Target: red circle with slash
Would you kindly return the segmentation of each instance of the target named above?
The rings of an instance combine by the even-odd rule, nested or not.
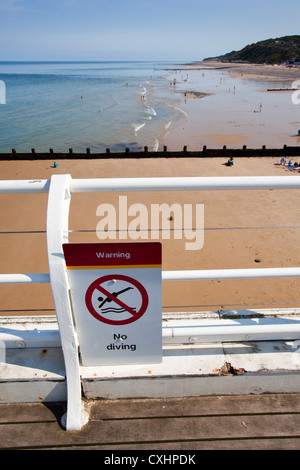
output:
[[[112,325],[124,325],[132,323],[138,320],[146,311],[148,306],[149,300],[148,295],[146,290],[142,284],[136,280],[128,276],[122,275],[115,274],[111,275],[107,275],[97,279],[90,285],[86,292],[85,298],[85,302],[88,309],[91,314],[98,320],[104,323]],[[140,294],[142,299],[142,303],[140,309],[137,311],[134,310],[119,299],[112,293],[106,290],[101,284],[111,280],[120,280],[125,281],[137,288]],[[116,303],[130,314],[130,317],[127,319],[118,321],[105,318],[96,311],[92,303],[92,297],[95,290],[99,290],[102,294],[106,295],[107,299]]]

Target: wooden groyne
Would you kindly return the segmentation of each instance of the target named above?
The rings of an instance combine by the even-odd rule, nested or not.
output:
[[[127,147],[124,152],[113,152],[108,148],[102,153],[92,152],[90,148],[86,148],[86,153],[74,151],[71,147],[67,152],[56,152],[52,149],[49,149],[49,152],[37,152],[33,147],[30,152],[22,153],[12,149],[11,153],[0,153],[0,161],[19,160],[45,160],[62,159],[66,160],[79,159],[112,159],[129,158],[133,159],[146,158],[182,158],[186,157],[191,158],[227,158],[231,157],[235,158],[264,157],[300,157],[300,146],[289,146],[285,145],[281,148],[268,148],[264,145],[260,148],[249,148],[245,145],[241,148],[228,148],[224,144],[223,148],[215,149],[210,149],[205,146],[201,150],[195,151],[189,151],[187,146],[184,146],[182,151],[168,151],[166,146],[160,151],[149,151],[148,147],[137,151],[132,151]]]

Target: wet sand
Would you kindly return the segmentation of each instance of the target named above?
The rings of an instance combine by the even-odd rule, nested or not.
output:
[[[252,148],[257,148],[265,145],[272,148],[279,148],[285,145],[294,146],[300,144],[300,139],[296,134],[300,127],[299,114],[299,106],[292,103],[292,91],[283,93],[267,91],[271,89],[279,89],[292,88],[293,81],[300,80],[300,67],[292,68],[278,65],[224,64],[214,61],[208,62],[193,63],[182,71],[178,68],[176,90],[178,94],[178,106],[183,112],[181,119],[169,128],[163,143],[170,150],[181,150],[185,144],[190,151],[202,150],[204,144],[209,148],[221,148],[225,145],[236,148],[246,145]],[[188,77],[183,82],[180,77]]]
[[[300,226],[299,190],[261,190],[256,191],[142,192],[128,194],[128,206],[134,203],[144,204],[150,211],[150,204],[174,203],[185,204],[204,204],[205,218],[204,247],[196,251],[186,251],[184,233],[182,239],[174,240],[172,231],[169,239],[161,239],[163,246],[163,270],[289,267],[300,266],[299,246]],[[55,170],[51,161],[0,162],[1,179],[32,179],[49,178],[54,174],[71,174],[72,178],[151,177],[174,176],[214,176],[287,175],[292,178],[297,175],[278,165],[279,158],[237,158],[233,167],[225,167],[223,158],[205,159],[194,159],[190,158],[172,159],[167,158],[130,160],[124,159],[113,160],[71,161],[58,161],[58,166]],[[163,312],[186,312],[213,311],[225,309],[280,308],[300,306],[300,280],[296,279],[248,280],[163,282]],[[0,195],[1,218],[0,273],[41,273],[48,272],[45,234],[46,224],[47,195]],[[1,309],[0,315],[18,315],[55,314],[50,285],[31,285],[1,286],[0,288]],[[100,218],[96,216],[96,209],[100,204],[110,202],[118,211],[119,193],[88,193],[72,195],[69,230],[84,230],[88,232],[70,233],[70,242],[99,242],[95,230]]]

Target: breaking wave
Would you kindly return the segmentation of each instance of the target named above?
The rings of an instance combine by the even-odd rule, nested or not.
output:
[[[131,126],[132,126],[134,130],[135,136],[137,136],[138,131],[144,127],[145,126],[145,122],[143,123],[132,123]]]

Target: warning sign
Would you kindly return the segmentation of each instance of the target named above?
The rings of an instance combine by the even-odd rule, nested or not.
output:
[[[150,242],[133,243],[63,244],[66,264],[70,285],[74,316],[78,334],[83,365],[130,364],[156,363],[161,362],[162,358],[161,251],[161,244]]]

